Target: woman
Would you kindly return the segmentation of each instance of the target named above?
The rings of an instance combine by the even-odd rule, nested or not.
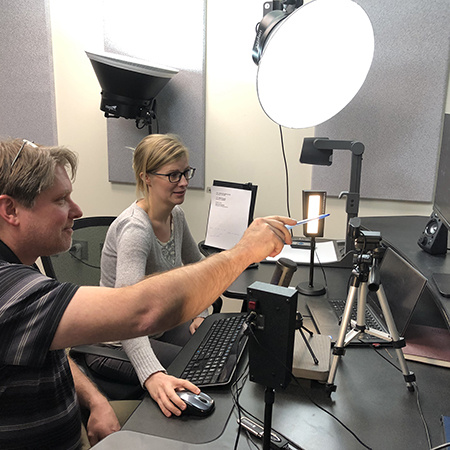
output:
[[[137,193],[144,195],[121,213],[108,230],[102,253],[100,285],[118,287],[134,284],[152,273],[166,271],[182,265],[199,261],[202,256],[190,232],[183,212],[180,206],[184,200],[189,182],[196,170],[189,166],[188,151],[176,136],[155,134],[144,138],[135,149],[133,165],[137,183]],[[167,417],[173,414],[179,415],[184,404],[174,391],[185,388],[197,393],[201,391],[190,382],[176,378],[167,374],[164,368],[168,366],[208,314],[205,310],[201,315],[189,323],[156,337],[131,339],[121,343],[133,365],[110,359],[94,357],[89,362],[91,369],[107,374],[110,369],[110,376],[133,380],[137,375],[141,384],[145,387]]]

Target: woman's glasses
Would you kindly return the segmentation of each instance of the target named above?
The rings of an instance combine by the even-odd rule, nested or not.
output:
[[[167,177],[169,182],[174,183],[179,183],[183,175],[187,180],[188,180],[192,179],[195,173],[196,168],[192,168],[190,167],[183,172],[178,171],[165,174],[153,172],[149,172],[150,174]]]
[[[23,139],[23,142],[18,152],[13,160],[11,164],[11,170],[19,157],[25,145],[27,145],[27,144],[37,149],[38,147],[37,145],[30,141],[25,139]]]

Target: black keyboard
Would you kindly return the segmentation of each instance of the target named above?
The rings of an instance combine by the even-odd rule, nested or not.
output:
[[[242,314],[240,315],[223,318],[214,321],[209,330],[187,364],[180,377],[190,381],[199,387],[216,386],[227,385],[231,380],[248,339],[243,333],[243,327],[246,315]]]
[[[379,320],[375,317],[373,313],[370,309],[366,308],[365,311],[365,323],[367,327],[383,332],[385,332],[384,327],[380,324]],[[346,301],[334,300],[328,300],[333,307],[336,313],[340,320],[341,320],[344,312]],[[357,305],[353,302],[351,314],[351,319],[356,321],[357,315]]]

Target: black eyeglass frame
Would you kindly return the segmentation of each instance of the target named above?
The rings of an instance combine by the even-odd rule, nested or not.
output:
[[[13,160],[10,167],[12,169],[14,165],[19,157],[23,149],[27,144],[30,145],[35,148],[38,148],[38,146],[33,142],[26,139],[23,139],[23,142],[19,150]]]
[[[192,167],[188,167],[184,172],[181,172],[177,171],[166,174],[154,172],[146,172],[153,175],[155,175],[167,177],[168,181],[171,183],[179,183],[183,175],[185,177],[187,181],[188,181],[193,178],[196,169]]]

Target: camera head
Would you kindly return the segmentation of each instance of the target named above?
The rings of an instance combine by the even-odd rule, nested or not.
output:
[[[361,219],[358,217],[354,217],[349,220],[348,231],[348,235],[354,240],[355,244],[355,249],[364,251],[368,251],[373,250],[380,247],[381,239],[381,233],[372,231],[361,230]]]

